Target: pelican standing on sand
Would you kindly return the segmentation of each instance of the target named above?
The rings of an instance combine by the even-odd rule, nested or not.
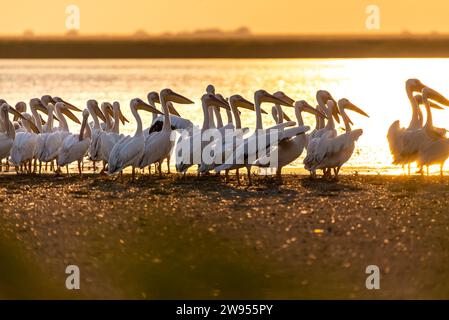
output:
[[[277,164],[276,173],[278,181],[281,181],[282,168],[296,160],[302,153],[306,145],[307,139],[306,134],[302,134],[286,140],[280,142],[276,149],[269,152],[277,152],[278,156]],[[302,112],[307,112],[312,114],[317,117],[321,117],[325,118],[325,115],[316,109],[310,106],[306,101],[302,100],[296,102],[294,106],[295,110],[295,114],[298,126],[300,127],[304,126],[304,120],[303,122]],[[259,159],[254,165],[264,167],[268,167],[269,163],[266,161],[262,161]],[[275,108],[276,112],[274,112],[278,118],[282,118],[278,116],[279,108]],[[265,163],[263,165],[260,163]]]
[[[420,147],[418,154],[417,163],[420,168],[421,175],[423,172],[423,166],[427,166],[427,173],[429,173],[429,165],[439,164],[440,168],[440,174],[442,177],[444,164],[449,156],[449,139],[436,132],[433,126],[433,121],[430,103],[428,99],[432,99],[446,106],[449,106],[449,100],[434,90],[426,87],[422,91],[422,96],[425,107],[426,108],[427,118],[426,124],[423,129],[428,138],[427,143],[423,143]]]
[[[137,127],[134,136],[127,136],[120,139],[114,146],[110,153],[108,161],[108,174],[113,175],[120,172],[126,167],[131,166],[132,168],[132,178],[134,181],[135,175],[135,168],[138,167],[144,152],[144,145],[145,141],[143,133],[142,122],[141,118],[137,110],[146,110],[146,111],[158,113],[159,111],[138,98],[130,100],[130,109],[137,123]]]
[[[363,133],[363,129],[352,130],[351,125],[352,122],[345,112],[346,109],[351,110],[367,117],[369,115],[346,99],[340,99],[338,103],[339,112],[342,116],[345,126],[345,133],[334,137],[333,131],[329,131],[322,136],[318,142],[314,159],[314,165],[309,169],[314,172],[318,169],[334,169],[335,179],[338,179],[338,175],[341,167],[345,163],[350,159],[355,148],[355,143]],[[332,112],[335,107],[332,101],[328,101],[330,104],[329,112],[326,116],[331,117]]]
[[[265,155],[267,150],[270,146],[271,134],[270,130],[263,130],[261,104],[265,102],[269,102],[280,105],[292,107],[292,104],[280,99],[264,90],[259,90],[255,92],[254,96],[256,115],[256,126],[255,131],[251,136],[244,140],[244,143],[240,145],[236,152],[226,159],[225,163],[215,168],[217,173],[223,170],[231,170],[246,167],[248,176],[248,184],[251,185],[251,168],[255,160]],[[305,127],[292,128],[287,131],[282,130],[283,126],[277,125],[277,129],[282,129],[276,131],[277,135],[277,143],[285,139],[287,139],[299,134],[302,134],[309,129]],[[286,126],[290,125],[286,122]]]
[[[58,153],[57,164],[59,167],[66,166],[72,162],[77,161],[79,174],[82,175],[81,164],[84,157],[87,153],[90,144],[91,134],[91,130],[88,124],[89,111],[86,109],[82,112],[83,118],[79,134],[71,134],[66,137],[63,141],[60,149]]]

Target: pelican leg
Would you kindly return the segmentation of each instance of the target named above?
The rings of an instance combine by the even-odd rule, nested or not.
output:
[[[225,170],[225,182],[228,182],[229,180],[229,170]]]
[[[106,162],[103,160],[102,161],[102,168],[100,172],[100,174],[103,174],[105,171]]]
[[[53,159],[50,164],[50,170],[54,171],[55,169],[54,170],[55,166],[54,161]]]
[[[236,178],[239,185],[240,185],[240,184],[239,169],[236,169]]]
[[[20,169],[19,171],[19,166],[15,166],[15,167],[16,174],[20,174],[19,173]]]
[[[280,184],[282,184],[282,168],[278,168],[276,172],[277,183],[278,182]]]
[[[47,171],[48,169],[48,162],[45,162],[45,166],[44,170]]]
[[[162,161],[158,163],[159,173],[159,177],[162,177],[162,167],[163,159]]]
[[[167,164],[168,174],[172,173],[170,171],[170,156],[168,156],[167,159]]]
[[[82,176],[82,173],[81,162],[82,161],[78,160],[78,171],[80,176]]]
[[[251,167],[249,166],[247,166],[247,172],[248,180],[248,184],[249,186],[252,185],[251,171]]]
[[[3,159],[0,159],[0,172],[4,171],[3,170]]]
[[[33,173],[36,173],[37,171],[37,160],[38,159],[34,158],[34,164]]]
[[[97,171],[96,170],[96,161],[94,160],[92,161],[93,165],[93,172]]]
[[[136,168],[132,167],[132,181],[136,180],[135,179],[135,169]]]
[[[30,175],[32,172],[33,164],[32,160],[29,160],[29,171],[28,169]]]
[[[39,168],[38,173],[41,174],[42,168],[42,161],[39,161]]]

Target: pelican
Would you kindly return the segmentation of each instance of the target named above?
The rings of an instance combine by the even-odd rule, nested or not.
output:
[[[281,181],[282,168],[287,165],[296,160],[302,153],[307,142],[307,138],[305,134],[302,134],[286,140],[280,142],[278,146],[270,152],[277,152],[277,158],[278,156],[277,164],[276,173],[278,181]],[[307,112],[319,117],[325,118],[326,116],[322,112],[310,106],[306,101],[303,100],[295,102],[294,109],[298,127],[304,126],[304,120],[303,122],[302,112]],[[268,159],[262,162],[259,158],[256,163],[255,166],[267,167],[269,166]],[[278,118],[274,120],[282,121],[282,111],[281,109],[281,117],[278,116],[279,112],[280,106],[274,108],[275,112],[273,112]],[[263,165],[260,163],[265,163]]]
[[[182,118],[173,105],[170,101],[167,101],[167,106],[169,111],[169,115],[171,126],[173,130],[186,130],[193,128],[193,123],[189,120],[185,118]],[[144,135],[147,136],[156,131],[161,131],[164,123],[165,115],[161,114],[158,115],[153,113],[153,118],[152,123],[150,127],[144,130]],[[153,91],[147,94],[147,99],[149,104],[155,108],[156,108],[156,103],[161,103],[160,98],[158,92]]]
[[[270,143],[272,131],[270,130],[263,130],[262,120],[261,105],[264,102],[269,102],[286,106],[291,106],[293,105],[263,90],[259,90],[255,92],[254,96],[256,115],[256,127],[255,132],[243,142],[235,153],[226,159],[225,163],[215,168],[216,173],[222,171],[220,170],[235,169],[245,167],[247,168],[248,176],[248,183],[251,184],[251,173],[250,171],[254,161],[258,158],[271,147]],[[277,134],[275,137],[278,144],[281,140],[288,139],[299,134],[302,134],[308,130],[308,127],[300,127],[283,130],[284,126],[278,125],[274,127]],[[287,126],[292,123],[286,122]]]
[[[341,166],[351,158],[355,147],[355,143],[363,133],[363,129],[352,130],[351,125],[352,122],[344,110],[351,110],[367,117],[370,117],[365,112],[353,104],[347,99],[340,99],[338,103],[339,112],[343,119],[345,127],[345,133],[334,137],[333,131],[329,131],[321,137],[317,146],[314,158],[314,163],[310,170],[314,171],[318,169],[334,169],[335,179],[338,179],[338,176]],[[329,107],[327,117],[332,117],[332,112],[335,108],[333,101],[328,101]]]
[[[122,138],[115,144],[110,153],[108,161],[108,174],[113,175],[121,171],[128,166],[132,166],[132,178],[134,181],[135,175],[135,167],[138,167],[140,161],[144,153],[145,138],[143,134],[142,121],[140,116],[137,110],[146,110],[146,111],[158,113],[159,111],[150,105],[147,104],[139,98],[135,98],[130,101],[130,109],[137,123],[137,127],[134,136],[127,136]]]
[[[228,102],[225,103],[217,98],[213,93],[206,93],[201,97],[203,116],[203,124],[201,129],[193,133],[193,136],[189,131],[186,137],[181,136],[177,143],[176,162],[176,169],[178,172],[185,173],[190,166],[197,164],[200,168],[202,161],[202,152],[204,148],[208,143],[202,139],[204,133],[209,129],[216,129],[211,127],[211,123],[210,119],[211,113],[209,111],[213,106],[217,106],[225,108],[230,108]],[[187,150],[189,154],[184,154]]]
[[[3,103],[0,108],[0,121],[5,131],[0,133],[0,159],[7,158],[9,155],[16,135],[13,123],[9,119],[9,113],[11,113],[15,116],[22,118],[22,115],[6,103]]]
[[[159,171],[159,175],[162,175],[161,165],[164,159],[168,159],[169,158],[173,148],[174,142],[172,135],[172,129],[170,113],[167,103],[172,102],[183,104],[191,104],[195,102],[169,89],[163,89],[160,94],[160,104],[161,102],[164,117],[161,131],[153,132],[145,138],[144,149],[144,153],[139,165],[141,169],[154,163],[158,163]]]
[[[212,170],[219,165],[221,165],[226,156],[240,145],[243,141],[243,139],[235,139],[239,136],[242,137],[250,129],[241,127],[240,111],[237,108],[241,108],[255,111],[253,103],[247,100],[240,95],[234,95],[229,98],[230,110],[225,109],[228,115],[228,124],[226,125],[228,129],[223,132],[223,138],[214,141],[215,146],[220,146],[219,150],[214,150],[214,156],[212,161],[209,165],[203,162],[200,166],[199,172],[202,173]],[[229,113],[233,114],[235,119],[235,127],[232,122],[232,114],[231,117],[231,122],[229,122]],[[228,177],[228,170],[226,170],[226,180]],[[223,98],[218,100],[223,102]]]
[[[65,138],[70,135],[69,128],[66,120],[63,114],[63,110],[67,110],[69,108],[62,102],[57,102],[54,107],[56,115],[58,118],[60,123],[60,127],[56,130],[52,129],[52,124],[53,120],[51,115],[53,114],[53,106],[50,102],[49,107],[49,120],[47,124],[50,122],[50,128],[47,127],[48,135],[45,136],[45,140],[42,149],[41,153],[39,156],[39,160],[43,162],[50,162],[57,159],[60,148]]]
[[[303,162],[305,166],[305,169],[310,171],[313,178],[316,177],[316,170],[310,170],[316,163],[316,157],[317,151],[316,149],[319,143],[321,138],[326,134],[330,137],[337,137],[337,131],[335,128],[335,124],[334,119],[339,123],[337,104],[333,98],[328,91],[322,90],[318,90],[316,96],[318,104],[317,110],[325,113],[327,120],[326,125],[322,127],[324,122],[324,118],[322,118],[322,123],[320,123],[320,128],[316,127],[316,130],[312,131],[307,138],[307,154]],[[323,170],[325,176],[329,173]]]
[[[449,106],[449,100],[434,90],[426,87],[422,90],[422,97],[426,110],[427,120],[421,132],[426,135],[428,139],[426,143],[421,144],[418,154],[417,161],[421,174],[423,173],[422,166],[427,166],[427,168],[431,165],[436,164],[440,165],[440,175],[443,175],[443,168],[445,162],[449,156],[449,139],[441,135],[433,126],[433,120],[429,98],[443,105]]]
[[[28,171],[31,173],[31,169],[32,161],[35,157],[36,146],[37,146],[38,135],[36,131],[38,132],[37,128],[31,128],[35,125],[32,116],[27,113],[22,113],[23,118],[22,125],[25,130],[26,131],[16,132],[16,136],[13,143],[10,154],[10,159],[13,165],[17,167],[29,163]],[[17,115],[16,117],[18,120],[19,118]]]
[[[58,153],[57,164],[59,167],[66,166],[72,162],[77,161],[79,174],[82,175],[81,164],[84,157],[87,153],[90,144],[91,132],[90,127],[87,122],[89,115],[88,109],[85,109],[82,114],[83,118],[79,134],[71,134],[66,137],[63,141],[60,149]]]
[[[105,117],[98,106],[98,102],[93,99],[87,100],[87,108],[93,120],[93,125],[91,129],[91,142],[88,151],[90,161],[101,161],[101,156],[100,152],[101,148],[101,135],[103,131],[100,125],[99,118],[103,121],[107,121]],[[95,163],[94,166],[95,168]]]
[[[422,127],[422,117],[419,116],[420,113],[418,101],[414,96],[414,92],[421,92],[426,86],[417,79],[408,79],[405,85],[406,93],[412,108],[412,118],[407,128],[400,127],[400,121],[398,120],[394,121],[389,128],[387,135],[390,151],[393,157],[393,164],[408,165],[408,172],[410,175],[410,163],[415,162],[420,142],[417,144],[414,143],[415,134],[419,134],[418,132]]]
[[[121,116],[120,105],[118,101],[114,101],[112,106],[113,112],[113,116],[114,120],[110,132],[104,132],[100,137],[101,140],[100,145],[100,152],[102,160],[107,163],[111,151],[114,146],[120,139],[124,137],[124,135],[120,133],[120,121]]]

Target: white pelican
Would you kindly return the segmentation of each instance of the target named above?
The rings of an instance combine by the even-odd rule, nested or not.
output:
[[[110,153],[108,161],[108,174],[112,175],[122,171],[125,167],[132,166],[132,178],[134,181],[135,175],[135,169],[139,164],[144,152],[144,147],[145,139],[143,134],[142,121],[140,116],[137,110],[143,110],[158,113],[159,111],[138,98],[130,100],[130,109],[137,123],[137,127],[134,136],[125,136],[116,143]]]
[[[105,117],[98,106],[98,102],[93,99],[87,100],[87,108],[93,120],[93,125],[91,128],[91,143],[88,152],[90,161],[101,161],[101,156],[100,152],[101,148],[101,135],[103,131],[100,125],[99,118],[103,121],[107,121]]]
[[[17,167],[29,164],[28,170],[31,174],[31,165],[32,161],[35,157],[36,145],[37,145],[38,135],[36,132],[37,128],[32,129],[32,126],[34,126],[34,122],[32,116],[27,113],[22,113],[23,118],[24,118],[21,122],[23,127],[25,131],[16,132],[16,136],[13,143],[10,154],[10,159],[13,165]]]
[[[210,120],[211,112],[209,112],[213,106],[217,106],[225,108],[230,108],[228,102],[225,103],[217,98],[213,93],[206,93],[201,97],[203,116],[203,127],[192,135],[189,133],[187,137],[183,137],[181,136],[177,143],[176,162],[176,170],[181,173],[185,173],[189,167],[196,164],[196,165],[200,166],[202,162],[202,152],[204,148],[208,143],[202,139],[203,134],[206,130],[211,129],[211,122]],[[188,149],[188,154],[182,154],[187,151]],[[195,143],[196,140],[199,143]]]
[[[420,168],[420,172],[423,173],[422,166],[427,166],[427,172],[430,165],[436,164],[440,165],[440,174],[443,175],[443,167],[445,162],[449,156],[449,140],[445,137],[433,127],[433,120],[429,98],[445,106],[449,106],[449,100],[434,90],[427,87],[422,90],[422,97],[426,110],[427,119],[426,123],[421,131],[428,138],[427,142],[420,145],[417,159],[417,163]],[[442,131],[446,129],[438,129]]]
[[[412,93],[417,92],[421,92],[425,85],[421,83],[418,79],[408,79],[405,85],[406,93],[412,108],[412,117],[408,127],[406,128],[400,127],[400,121],[398,120],[394,121],[389,128],[387,135],[387,139],[389,143],[389,147],[393,158],[393,164],[398,164],[403,166],[408,164],[408,172],[410,175],[410,163],[415,161],[420,146],[414,143],[415,136],[422,127],[422,117],[420,117],[419,103]]]
[[[163,89],[160,94],[160,100],[162,107],[164,117],[161,131],[153,132],[148,136],[145,139],[144,153],[139,165],[141,169],[154,163],[158,163],[159,171],[160,176],[162,173],[161,165],[164,159],[168,159],[169,158],[173,148],[174,142],[172,135],[172,129],[170,113],[167,103],[172,102],[183,104],[191,104],[195,102],[183,96],[174,92],[170,89]]]
[[[79,134],[70,134],[64,139],[58,154],[57,165],[61,167],[69,164],[77,160],[79,174],[82,175],[81,167],[81,163],[84,157],[87,153],[90,143],[91,131],[90,127],[87,122],[89,115],[89,111],[86,109],[82,112],[83,118]]]
[[[240,112],[238,108],[248,109],[252,111],[255,111],[253,103],[247,100],[240,95],[232,95],[229,99],[230,110],[226,109],[228,119],[227,130],[223,132],[223,138],[213,142],[217,145],[221,145],[220,152],[214,149],[214,154],[213,161],[209,164],[202,162],[198,171],[201,173],[207,172],[222,164],[228,154],[237,148],[243,141],[242,137],[250,129],[246,128],[242,129],[241,125]],[[232,122],[232,114],[234,115],[235,121],[235,127]],[[228,177],[228,170],[226,170],[226,180]],[[223,98],[219,100],[223,102]],[[240,136],[240,140],[236,138]],[[237,177],[238,175],[238,168],[237,170]],[[216,97],[220,95],[215,95]],[[231,113],[231,116],[228,114]]]
[[[244,140],[244,143],[239,146],[235,153],[226,159],[225,163],[215,168],[217,173],[223,170],[230,170],[245,167],[247,168],[249,185],[251,183],[251,167],[257,158],[266,155],[267,149],[271,147],[270,143],[272,131],[270,130],[263,130],[261,107],[261,103],[268,102],[285,106],[292,106],[291,104],[274,96],[263,90],[259,90],[255,92],[254,96],[256,115],[256,127],[255,131],[251,136]],[[276,130],[277,135],[275,136],[277,139],[276,144],[281,141],[303,133],[309,129],[306,127],[299,127],[283,130],[285,126],[278,125],[273,128],[282,130]],[[287,126],[293,123],[286,122]]]
[[[49,120],[47,123],[47,126],[50,121],[50,126],[51,127],[47,128],[48,134],[44,136],[45,140],[42,149],[41,154],[37,156],[39,156],[39,160],[43,162],[50,162],[57,159],[60,148],[65,138],[70,135],[69,128],[66,120],[63,113],[64,110],[68,110],[68,107],[62,102],[57,102],[55,106],[55,113],[59,120],[60,126],[59,128],[55,130],[52,128],[52,124],[53,120],[51,115],[53,114],[53,108],[51,102],[48,106]]]
[[[9,156],[12,145],[16,135],[13,123],[9,119],[9,113],[16,115],[20,118],[23,116],[6,103],[3,103],[0,108],[0,121],[5,131],[0,133],[0,159],[6,158]]]
[[[185,118],[182,118],[175,108],[171,102],[167,101],[167,105],[169,112],[171,126],[173,130],[184,130],[193,128],[193,123],[189,120]],[[147,136],[153,132],[160,131],[162,130],[163,125],[165,117],[163,114],[157,114],[153,113],[153,118],[152,123],[150,127],[144,130],[144,135]],[[156,103],[161,103],[160,98],[158,93],[154,91],[147,94],[148,103],[156,109]]]
[[[276,172],[277,178],[280,182],[281,180],[282,168],[287,165],[296,160],[302,153],[306,145],[307,139],[306,134],[302,134],[287,140],[281,141],[275,150],[271,150],[270,153],[277,152],[277,158],[278,156]],[[324,114],[311,106],[306,102],[306,101],[303,100],[295,102],[294,108],[295,106],[295,114],[298,127],[304,126],[304,120],[303,122],[302,112],[307,112],[312,114],[316,116],[316,118],[320,117],[325,118]],[[256,162],[255,166],[267,167],[269,166],[268,159],[261,161],[260,159]],[[273,115],[274,113],[278,118],[278,114],[280,106],[274,109]],[[262,162],[265,165],[261,165]]]
[[[303,162],[306,170],[310,171],[312,177],[316,177],[316,170],[312,170],[316,163],[317,148],[321,138],[326,134],[329,138],[337,136],[337,130],[335,129],[335,125],[334,118],[339,122],[337,106],[335,101],[328,91],[320,90],[316,93],[318,104],[317,110],[325,113],[327,120],[327,122],[325,126],[319,129],[312,131],[310,135],[306,138],[308,139],[306,150],[307,150],[307,154]],[[323,169],[323,171],[326,176],[327,172]],[[322,126],[322,123],[319,125]],[[324,117],[323,122],[324,124]]]
[[[335,137],[331,130],[324,134],[320,139],[315,152],[314,163],[310,170],[315,171],[318,169],[334,169],[335,179],[338,179],[338,176],[341,166],[351,158],[355,147],[355,143],[363,133],[363,129],[352,130],[351,125],[352,122],[347,115],[345,110],[351,110],[367,117],[369,116],[362,110],[353,104],[347,99],[340,99],[338,103],[339,111],[343,119],[345,126],[345,133],[344,133]],[[330,117],[335,106],[332,101],[328,101],[330,112],[326,115]]]
[[[101,140],[100,145],[100,152],[102,160],[106,163],[109,159],[110,152],[114,146],[120,139],[124,137],[124,135],[120,134],[120,130],[119,125],[120,127],[121,116],[120,105],[118,101],[114,101],[112,106],[113,112],[113,116],[114,120],[110,132],[104,132],[100,137]]]

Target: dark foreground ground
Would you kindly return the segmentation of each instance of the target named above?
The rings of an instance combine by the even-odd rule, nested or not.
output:
[[[384,176],[343,176],[339,182],[313,181],[304,176],[286,175],[282,186],[276,185],[272,179],[259,177],[253,187],[239,186],[234,182],[227,184],[218,177],[189,177],[185,181],[177,176],[154,177],[140,176],[136,182],[112,180],[108,177],[86,174],[83,178],[21,175],[0,175],[0,298],[224,298],[449,298],[449,178]],[[78,265],[81,271],[81,290],[74,292],[65,289],[65,267],[70,264]],[[366,290],[365,285],[365,267],[372,264],[379,265],[381,272],[381,290]]]

